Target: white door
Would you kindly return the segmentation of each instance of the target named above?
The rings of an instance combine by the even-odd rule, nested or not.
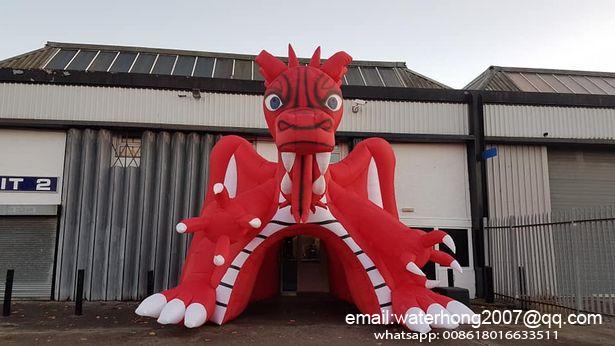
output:
[[[471,298],[475,293],[475,283],[472,252],[471,229],[471,216],[466,148],[463,144],[412,144],[393,144],[393,149],[396,155],[396,167],[395,184],[398,207],[401,221],[411,227],[430,229],[437,227],[448,232],[456,242],[458,252],[453,256],[460,262],[464,271],[463,275],[455,272],[455,286],[462,287],[469,289]],[[442,286],[447,286],[447,268],[436,265],[435,273]],[[442,245],[441,250],[447,250],[446,246]]]

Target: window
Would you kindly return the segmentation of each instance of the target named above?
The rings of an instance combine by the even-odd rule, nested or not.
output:
[[[65,50],[63,49],[58,52],[51,60],[46,66],[47,69],[58,70],[64,69],[77,52],[77,50]]]
[[[168,75],[172,73],[173,66],[177,57],[176,55],[159,55],[155,65],[153,69],[152,70],[152,74],[164,74]]]
[[[94,60],[92,64],[89,68],[88,70],[91,71],[107,71],[109,68],[111,64],[117,55],[117,52],[102,52],[102,50]]]
[[[382,82],[378,74],[378,73],[374,67],[361,67],[361,71],[365,80],[367,86],[383,86]]]
[[[131,52],[120,52],[120,53],[115,60],[113,64],[109,70],[111,72],[129,72],[130,68],[135,60],[137,53]]]
[[[232,74],[233,64],[233,59],[228,59],[218,58],[216,62],[214,74],[214,78],[230,78],[231,74]]]
[[[394,69],[390,68],[378,68],[378,70],[387,87],[402,87],[401,81],[400,81],[395,72]]]
[[[81,50],[77,55],[71,62],[67,67],[66,70],[84,71],[90,64],[96,55],[98,51],[91,51]]]
[[[176,63],[175,62],[175,67],[173,73],[173,75],[184,76],[191,76],[193,68],[195,63],[196,57],[192,56],[179,56]]]
[[[349,67],[347,72],[346,74],[346,78],[348,82],[349,85],[361,85],[361,86],[365,85],[359,71],[357,67],[350,66],[352,67]]]
[[[251,77],[252,71],[252,62],[247,60],[235,60],[235,66],[233,74],[233,78],[236,79],[240,79],[249,80],[253,77]]]
[[[193,76],[198,77],[211,77],[212,75],[214,63],[214,58],[210,58],[198,57]]]
[[[141,53],[137,58],[130,72],[135,73],[142,73],[149,74],[157,55],[153,54],[145,53]]]
[[[112,140],[112,144],[111,167],[140,167],[141,159],[141,139],[122,136],[114,136]]]

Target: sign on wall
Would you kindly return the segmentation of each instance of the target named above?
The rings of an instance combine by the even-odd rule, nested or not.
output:
[[[35,205],[39,206],[50,205],[59,205],[61,201],[66,136],[65,132],[38,130],[23,130],[1,129],[0,134],[0,206]]]
[[[21,177],[17,176],[0,176],[0,191],[16,191],[39,192],[57,192],[57,185],[58,177],[33,177],[25,176]]]

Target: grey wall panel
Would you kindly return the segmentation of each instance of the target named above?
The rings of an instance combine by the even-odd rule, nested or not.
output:
[[[262,108],[262,96],[237,94],[205,93],[198,99],[192,98],[192,92],[164,90],[34,84],[0,83],[0,119],[31,119],[55,121],[70,121],[104,123],[123,122],[121,123],[178,125],[200,127],[208,126],[212,127],[267,128]],[[353,100],[344,100],[345,117],[340,126],[340,131],[392,133],[399,133],[468,135],[467,113],[468,109],[467,105],[459,103],[400,102],[394,101],[368,101],[356,114],[351,111]]]
[[[0,243],[2,247],[0,254],[0,289],[0,297],[4,296],[6,273],[8,269],[14,269],[13,297],[20,298],[49,299],[51,294],[53,262],[56,238],[57,217],[53,216],[0,216]]]
[[[551,187],[551,198],[554,211],[576,208],[589,208],[615,204],[615,153],[611,151],[604,151],[549,149],[548,153],[549,175]]]
[[[67,134],[66,177],[64,181],[63,212],[59,237],[56,286],[56,299],[72,299],[74,294],[76,271],[83,268],[86,272],[84,290],[86,300],[130,300],[143,298],[146,293],[148,271],[154,270],[155,289],[159,291],[176,285],[189,243],[190,236],[176,234],[173,227],[180,219],[199,215],[205,190],[210,150],[213,144],[213,136],[193,133],[144,132],[141,138],[141,158],[139,167],[112,167],[112,132],[105,130],[71,130]]]
[[[549,182],[549,173],[547,159],[547,149],[543,146],[523,146],[497,145],[498,155],[491,159],[487,160],[486,168],[487,174],[488,204],[490,218],[499,218],[514,215],[532,215],[550,212],[551,208]]]
[[[543,138],[546,132],[548,138],[596,139],[615,140],[615,109],[609,108],[554,107],[549,106],[485,105],[484,116],[485,137],[510,137]]]

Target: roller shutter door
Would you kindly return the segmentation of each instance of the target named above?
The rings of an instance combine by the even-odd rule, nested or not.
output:
[[[22,298],[50,299],[51,293],[56,234],[57,217],[28,216],[24,217],[12,216],[10,217],[0,217],[0,295],[4,297],[4,286],[7,269],[14,269],[13,297]]]
[[[573,208],[583,208],[615,204],[615,153],[606,151],[590,151],[556,150],[549,149],[548,154],[550,187],[552,210],[559,210]]]

